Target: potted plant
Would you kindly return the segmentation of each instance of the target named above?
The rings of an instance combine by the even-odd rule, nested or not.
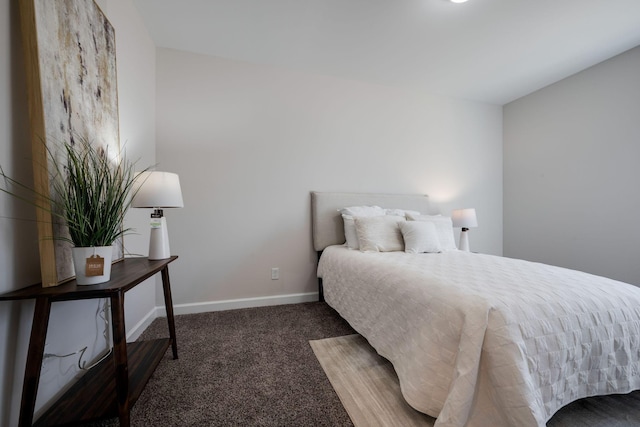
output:
[[[0,187],[1,191],[29,202],[38,207],[46,210],[65,224],[68,229],[68,235],[51,237],[70,242],[73,246],[72,251],[77,283],[83,285],[102,283],[110,279],[112,244],[132,229],[123,229],[122,223],[124,214],[130,206],[132,198],[139,187],[135,180],[134,164],[125,159],[113,160],[105,149],[98,147],[85,138],[77,138],[60,143],[57,148],[60,155],[56,156],[54,150],[48,149],[51,194],[40,194],[31,188],[12,179],[0,167],[0,177],[4,178],[6,188]],[[23,195],[23,190],[30,194],[33,198]]]

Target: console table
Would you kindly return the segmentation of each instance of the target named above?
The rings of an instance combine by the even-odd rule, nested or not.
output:
[[[113,351],[111,355],[84,375],[47,411],[36,421],[35,426],[45,426],[82,423],[102,418],[119,416],[120,426],[130,426],[130,411],[167,349],[171,344],[174,360],[178,357],[168,266],[177,256],[168,259],[152,261],[146,258],[128,258],[112,265],[110,281],[95,285],[77,285],[74,280],[55,287],[43,287],[36,285],[0,295],[0,301],[35,299],[35,307],[27,357],[21,404],[19,427],[32,426],[51,306],[52,302],[101,298],[110,298],[112,325]],[[124,293],[159,272],[161,273],[169,333],[169,338],[127,344],[124,314]]]

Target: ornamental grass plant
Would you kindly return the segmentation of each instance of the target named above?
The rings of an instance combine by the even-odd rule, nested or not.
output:
[[[4,179],[4,185],[0,187],[1,191],[26,201],[37,207],[49,212],[64,223],[68,228],[69,236],[50,236],[53,238],[70,242],[76,247],[88,247],[111,246],[116,240],[132,230],[122,226],[124,214],[131,205],[131,201],[139,187],[135,179],[137,174],[134,170],[134,164],[123,158],[115,161],[109,157],[109,152],[102,147],[98,147],[85,138],[76,138],[72,141],[66,141],[57,145],[59,156],[47,146],[51,194],[44,194],[7,176],[0,166],[0,177]]]

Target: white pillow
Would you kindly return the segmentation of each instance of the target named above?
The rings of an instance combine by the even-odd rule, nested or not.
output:
[[[359,216],[365,217],[376,216],[381,216],[385,215],[385,209],[378,206],[355,206],[343,208],[338,210],[342,215],[344,227],[344,231],[347,247],[351,249],[359,249],[359,244],[355,228],[354,217]]]
[[[403,217],[387,215],[388,216],[362,217],[355,217],[354,219],[357,236],[359,243],[359,249],[364,252],[379,252],[400,251],[404,251],[404,245],[401,233],[397,223],[406,221]]]
[[[386,209],[385,211],[387,216],[388,215],[400,216],[404,217],[408,214],[416,215],[420,215],[419,211],[408,210],[400,209]]]
[[[454,237],[452,221],[450,217],[437,215],[436,216],[428,215],[416,215],[408,214],[407,216],[410,221],[417,221],[432,222],[436,229],[441,249],[443,251],[457,250]]]
[[[374,216],[381,216],[386,214],[385,209],[378,206],[354,206],[350,207],[346,207],[338,210],[341,214],[355,216],[367,216],[365,217]]]
[[[429,221],[407,221],[398,223],[403,237],[405,248],[405,252],[410,253],[432,253],[441,252],[441,246],[438,238],[438,234],[434,223]]]
[[[359,244],[358,240],[355,226],[354,217],[350,215],[343,214],[342,217],[344,225],[344,231],[346,242],[347,247],[351,249],[359,249]]]

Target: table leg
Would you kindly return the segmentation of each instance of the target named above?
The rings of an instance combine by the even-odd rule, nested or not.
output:
[[[119,418],[121,427],[130,427],[129,387],[126,335],[124,313],[124,295],[122,291],[110,296],[112,320],[113,348],[113,358],[115,367],[116,385]]]
[[[170,283],[168,268],[166,265],[161,272],[164,295],[166,312],[167,314],[168,327],[172,345],[173,356],[174,360],[178,358],[178,353],[176,337],[174,317]]]
[[[27,357],[23,387],[19,423],[20,427],[32,425],[43,357],[50,314],[51,302],[47,297],[37,297],[35,303],[34,314]]]

